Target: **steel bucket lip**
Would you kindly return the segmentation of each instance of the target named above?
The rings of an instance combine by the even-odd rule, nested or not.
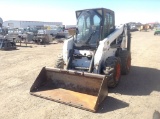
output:
[[[50,97],[46,97],[42,95],[35,94],[34,92],[30,92],[31,95],[45,99],[56,102],[70,106],[74,106],[73,107],[81,109],[92,112],[96,112],[97,110],[97,105],[96,107],[98,98],[98,96],[96,100],[96,105],[95,103],[94,108],[88,108],[83,105],[80,103],[66,102],[62,100],[54,99]]]

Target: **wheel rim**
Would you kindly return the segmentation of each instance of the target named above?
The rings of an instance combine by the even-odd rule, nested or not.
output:
[[[127,68],[129,71],[131,64],[131,57],[129,56],[127,60]]]
[[[116,78],[115,76],[116,81],[118,81],[120,77],[121,73],[121,67],[119,62],[116,66]]]

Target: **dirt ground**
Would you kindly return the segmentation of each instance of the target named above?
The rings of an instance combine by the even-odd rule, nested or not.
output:
[[[132,43],[131,47],[132,55],[132,66],[130,74],[126,76],[122,76],[120,84],[114,89],[109,89],[109,95],[100,106],[98,112],[94,113],[79,109],[55,102],[33,96],[29,94],[30,88],[43,66],[48,66],[52,67],[54,63],[56,57],[62,50],[63,43],[57,44],[53,44],[44,46],[42,45],[30,45],[33,47],[18,47],[18,50],[10,51],[0,51],[0,119],[152,119],[152,116],[155,110],[160,111],[160,51],[160,36],[154,36],[153,31],[145,32],[141,32],[137,31],[132,33]]]

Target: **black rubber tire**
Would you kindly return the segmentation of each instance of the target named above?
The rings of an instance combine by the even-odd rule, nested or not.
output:
[[[63,69],[64,68],[64,64],[63,55],[61,54],[59,55],[58,56],[55,62],[54,67],[57,68]]]
[[[129,73],[131,66],[131,52],[126,50],[122,50],[119,54],[119,56],[121,60],[121,74],[126,75]]]
[[[108,87],[109,87],[113,88],[117,86],[120,80],[121,76],[121,62],[120,58],[116,57],[111,57],[107,58],[107,59],[105,63],[105,66],[103,72],[108,78]],[[117,66],[119,66],[119,75],[120,76],[116,77],[118,72],[117,70]]]

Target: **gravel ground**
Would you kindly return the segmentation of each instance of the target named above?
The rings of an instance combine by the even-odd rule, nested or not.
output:
[[[47,45],[46,46],[40,45],[33,45],[29,44],[28,46],[33,46],[31,47],[18,47],[18,49],[13,51],[0,51],[0,111],[0,119],[107,119],[152,119],[153,114],[155,110],[160,111],[160,57],[159,53],[160,49],[160,36],[154,36],[153,31],[145,32],[141,32],[137,31],[132,33],[132,43],[131,47],[132,51],[132,66],[130,74],[126,76],[122,76],[120,84],[114,89],[109,89],[109,95],[102,104],[101,104],[97,113],[93,113],[65,105],[40,98],[33,96],[29,94],[29,90],[34,81],[42,68],[42,67],[47,66],[52,67],[54,63],[56,57],[62,50],[63,43]]]

